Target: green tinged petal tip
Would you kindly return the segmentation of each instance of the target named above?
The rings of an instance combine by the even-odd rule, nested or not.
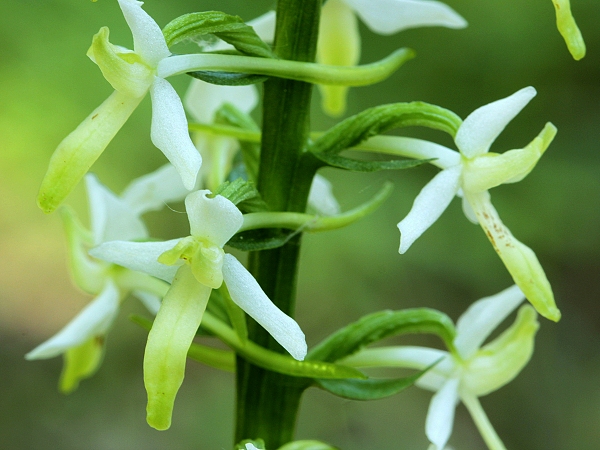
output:
[[[557,28],[564,39],[570,53],[575,60],[580,60],[586,55],[586,46],[580,31],[572,14],[569,0],[552,0],[556,11]]]

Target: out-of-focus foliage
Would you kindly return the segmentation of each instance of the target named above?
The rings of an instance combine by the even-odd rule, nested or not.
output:
[[[447,2],[470,22],[468,28],[460,31],[437,28],[410,30],[389,37],[375,36],[362,26],[364,63],[373,61],[404,45],[415,49],[418,57],[381,85],[350,90],[349,115],[380,103],[420,100],[444,106],[464,117],[473,109],[531,84],[539,94],[499,138],[492,149],[521,148],[549,120],[558,127],[558,135],[535,171],[524,182],[495,189],[492,197],[506,224],[537,253],[553,286],[563,317],[558,324],[542,321],[533,358],[520,376],[501,391],[481,400],[508,449],[595,449],[600,441],[600,301],[600,28],[600,8],[595,0],[574,0],[571,5],[587,43],[588,57],[574,63],[555,27],[554,11],[550,2],[456,0]],[[126,313],[136,311],[134,302],[127,302],[107,345],[107,357],[99,373],[66,398],[56,391],[61,361],[24,362],[23,355],[66,323],[89,299],[72,288],[66,270],[64,235],[57,215],[46,216],[35,207],[35,197],[49,158],[58,143],[113,90],[85,53],[99,27],[109,25],[114,42],[131,47],[130,36],[115,1],[109,0],[0,1],[0,425],[3,447],[76,449],[161,448],[228,448],[232,445],[233,377],[190,363],[170,432],[161,434],[146,426],[141,365],[145,334],[127,321]],[[312,345],[343,325],[377,309],[427,306],[440,309],[455,319],[472,301],[507,287],[511,281],[482,233],[465,219],[456,199],[441,219],[404,255],[399,255],[396,223],[406,214],[420,188],[437,172],[433,167],[426,166],[392,174],[353,174],[327,171],[344,210],[372,196],[386,178],[396,182],[395,193],[379,211],[362,222],[342,230],[306,236],[298,302],[298,320]],[[311,389],[301,410],[298,439],[320,439],[346,450],[367,449],[425,448],[424,422],[429,395],[413,388],[389,399],[366,403],[341,400]],[[131,179],[159,167],[165,161],[149,140],[150,101],[145,100],[92,169],[112,189],[119,192]],[[145,9],[163,26],[178,15],[201,9],[218,9],[250,19],[272,7],[272,1],[200,0],[146,1]],[[156,238],[175,238],[186,231],[186,216],[168,211],[146,215]],[[451,446],[467,450],[484,446],[464,409],[459,406]],[[444,134],[411,129],[410,135],[453,145]],[[313,128],[323,130],[335,123],[321,113],[315,101]],[[84,215],[82,186],[66,200]],[[189,80],[181,76],[171,80],[181,94]]]

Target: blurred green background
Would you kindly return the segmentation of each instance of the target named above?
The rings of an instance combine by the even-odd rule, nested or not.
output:
[[[348,115],[383,102],[422,100],[448,107],[463,117],[477,107],[532,84],[539,94],[505,131],[491,149],[501,151],[526,145],[551,120],[560,132],[534,171],[521,183],[493,189],[493,202],[513,234],[535,250],[554,288],[563,317],[558,325],[542,319],[533,359],[516,380],[481,401],[497,431],[510,449],[596,449],[600,447],[600,76],[600,6],[595,0],[574,0],[572,6],[589,48],[585,60],[573,62],[554,26],[554,13],[550,0],[482,2],[451,0],[447,2],[471,23],[462,31],[435,28],[409,30],[390,37],[375,36],[362,26],[364,63],[377,60],[401,45],[413,47],[419,56],[382,84],[351,90]],[[0,3],[0,443],[2,449],[229,449],[232,443],[233,377],[191,362],[177,401],[172,429],[160,433],[145,425],[145,398],[141,367],[145,334],[126,319],[129,313],[143,311],[136,301],[128,299],[108,341],[105,361],[99,372],[68,397],[56,392],[61,359],[26,362],[22,355],[62,327],[89,299],[71,286],[66,269],[64,237],[58,215],[46,216],[36,208],[35,197],[49,158],[57,144],[113,90],[85,54],[94,33],[104,24],[111,28],[111,41],[131,48],[131,36],[115,0],[5,0]],[[311,346],[342,325],[376,309],[427,306],[440,309],[456,319],[473,300],[501,291],[512,282],[480,229],[466,221],[456,199],[439,221],[405,255],[399,256],[397,222],[405,215],[421,187],[437,172],[430,166],[409,171],[366,175],[326,171],[344,208],[351,208],[372,195],[386,178],[394,180],[397,189],[384,207],[366,220],[340,231],[306,237],[300,277],[297,318]],[[344,400],[310,389],[301,410],[298,437],[321,439],[347,450],[372,449],[425,449],[424,420],[431,394],[414,388],[394,397],[366,404]],[[117,193],[131,180],[165,163],[164,157],[149,141],[150,101],[146,98],[92,169]],[[161,26],[182,13],[217,8],[250,19],[272,8],[272,1],[147,0],[145,8]],[[465,408],[459,405],[451,445],[457,449],[479,449],[485,447]],[[147,216],[154,235],[162,239],[187,234],[185,217],[168,211]],[[84,191],[82,186],[67,199],[85,217]],[[451,141],[442,134],[410,130],[407,135],[426,137],[451,147]],[[336,122],[321,115],[315,98],[314,129],[322,130]],[[170,80],[182,94],[189,79],[182,77]],[[430,341],[403,339],[404,343]]]

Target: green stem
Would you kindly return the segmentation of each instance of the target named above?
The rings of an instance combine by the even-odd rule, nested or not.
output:
[[[262,145],[258,184],[258,188],[264,200],[273,211],[304,212],[312,179],[317,166],[310,163],[303,155],[309,132],[309,116],[312,85],[303,82],[281,79],[271,79],[265,83],[264,92]],[[236,440],[263,438],[267,448],[277,448],[292,440],[301,396],[307,385],[306,379],[292,377],[269,371],[254,365],[238,356],[237,365],[237,409]],[[315,56],[321,0],[278,0],[275,44],[275,51],[281,59],[301,61],[313,61]],[[288,315],[293,316],[295,299],[297,266],[300,247],[300,234],[279,249],[251,253],[249,257],[249,268],[266,293],[277,306]],[[282,349],[255,321],[249,321],[249,339],[264,347],[281,353]]]

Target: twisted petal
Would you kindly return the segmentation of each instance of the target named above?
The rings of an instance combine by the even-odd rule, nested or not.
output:
[[[138,178],[129,184],[121,196],[122,201],[133,211],[137,214],[142,214],[146,212],[161,209],[168,202],[183,200],[189,192],[183,185],[181,180],[174,166],[170,164],[166,164],[154,172]]]
[[[99,182],[97,178],[92,174],[88,174],[85,179],[88,193],[90,212],[90,217],[94,242],[95,244],[99,244],[103,242],[115,240],[129,240],[145,238],[148,234],[145,226],[141,220],[138,213],[128,204],[124,202]]]
[[[386,35],[395,33],[405,29],[427,26],[441,26],[451,28],[463,28],[467,26],[466,20],[445,4],[437,1],[419,0],[344,0],[344,2],[354,9],[361,18],[373,32]]]
[[[473,111],[464,121],[460,127],[455,138],[455,142],[463,156],[467,158],[471,158],[486,153],[489,149],[492,143],[508,124],[529,102],[536,94],[536,90],[532,87],[527,87],[520,90],[508,97],[488,104]]]
[[[488,153],[464,162],[464,167],[462,181],[463,190],[474,192],[484,191],[504,183],[518,182],[531,172],[554,138],[557,129],[549,122],[535,139],[523,149],[511,150],[501,154],[493,153]]]
[[[118,0],[121,9],[131,31],[133,35],[134,43],[134,50],[142,57],[144,61],[152,67],[156,67],[159,61],[167,57],[171,54],[168,49],[162,31],[156,22],[141,8],[143,2],[132,0]]]
[[[156,261],[160,255],[176,246],[180,239],[174,240],[159,242],[138,242],[116,241],[105,242],[89,251],[91,256],[137,271],[144,272],[168,282],[172,281],[179,266],[164,265]]]
[[[360,58],[361,44],[357,20],[351,9],[341,0],[330,0],[323,6],[322,11],[317,49],[317,61],[324,64],[340,66],[353,66],[358,64]],[[318,85],[323,98],[322,102],[323,110],[331,116],[340,116],[345,111],[348,86],[336,86]]]
[[[170,427],[172,413],[175,397],[184,377],[187,353],[202,319],[211,292],[211,288],[198,283],[191,272],[189,266],[185,265],[179,268],[170,289],[164,299],[148,336],[144,359],[144,382],[148,396],[147,413],[147,423],[156,429],[164,430]]]
[[[224,197],[218,195],[212,199],[207,196],[211,191],[206,190],[192,192],[186,198],[185,202],[191,229],[191,235],[205,239],[212,244],[222,248],[225,244],[237,231],[242,226],[243,220],[243,215],[233,203]]]
[[[181,101],[172,86],[164,79],[155,77],[150,90],[152,101],[152,113],[151,136],[152,141],[165,155],[178,171],[185,187],[189,190],[194,189],[198,172],[201,166],[202,158],[194,146],[189,136],[187,122]]]
[[[303,360],[307,352],[307,347],[304,334],[296,322],[274,305],[261,288],[254,278],[238,260],[231,255],[226,254],[223,269],[223,276],[232,299],[237,304],[270,333],[275,340],[297,360]]]
[[[241,111],[247,113],[251,112],[255,108],[258,103],[258,93],[255,85],[239,86],[222,86],[204,82],[197,79],[193,79],[184,97],[184,104],[186,109],[196,121],[203,123],[212,123],[216,112],[226,103],[231,104]]]
[[[521,304],[525,297],[518,286],[514,285],[493,296],[480,299],[471,305],[461,316],[457,322],[456,328],[457,332],[454,344],[462,359],[466,360],[473,356],[485,340],[501,322]]]
[[[491,203],[489,193],[486,191],[478,194],[465,193],[465,197],[472,207],[483,229],[511,275],[513,279],[540,315],[557,322],[560,318],[560,312],[556,306],[550,284],[534,252],[516,239],[501,221],[495,209]]]
[[[43,180],[38,197],[38,206],[47,213],[54,211],[57,207],[75,187],[123,125],[140,102],[142,97],[135,98],[116,91],[96,109],[72,132],[60,143],[51,158],[48,170]]]
[[[458,400],[458,393],[459,379],[452,378],[447,380],[441,388],[433,397],[429,407],[426,422],[426,434],[430,442],[434,444],[439,450],[444,448],[452,432],[455,410]]]
[[[436,221],[447,207],[458,191],[462,165],[458,165],[444,170],[439,173],[424,187],[416,198],[409,213],[398,225],[401,235],[400,247],[399,252],[404,254],[415,240]]]
[[[340,207],[332,191],[332,185],[326,178],[318,174],[313,179],[308,198],[308,203],[319,215],[330,216],[335,215],[340,213]]]
[[[529,361],[533,353],[535,335],[539,327],[535,310],[530,305],[524,305],[519,311],[517,318],[511,327],[494,340],[479,350],[473,359],[469,362],[463,378],[463,385],[465,389],[477,396],[483,396],[500,388],[515,378]]]
[[[108,330],[117,314],[119,306],[119,293],[114,283],[108,281],[104,289],[97,298],[90,303],[58,333],[25,355],[27,360],[52,358],[61,354],[69,349],[80,345],[92,338],[104,335]]]

